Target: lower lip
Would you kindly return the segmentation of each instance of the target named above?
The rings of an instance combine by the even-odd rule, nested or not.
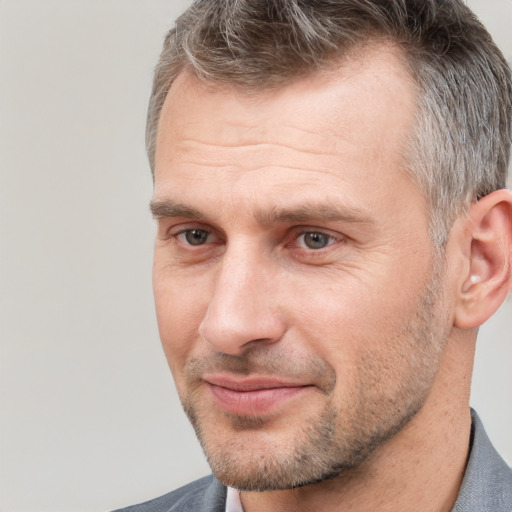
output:
[[[238,391],[215,385],[208,383],[208,387],[212,394],[215,402],[220,408],[229,413],[240,415],[253,416],[271,412],[283,405],[304,392],[312,386],[281,387],[248,391]]]

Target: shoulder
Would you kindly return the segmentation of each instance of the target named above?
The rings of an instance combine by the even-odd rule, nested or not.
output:
[[[169,493],[155,499],[136,505],[114,511],[115,512],[197,512],[224,512],[225,508],[226,492],[226,487],[211,475],[190,483]]]
[[[491,443],[480,419],[476,413],[472,411],[473,422],[472,427],[472,444],[464,478],[453,512],[510,512],[512,508],[512,470],[499,455]]]

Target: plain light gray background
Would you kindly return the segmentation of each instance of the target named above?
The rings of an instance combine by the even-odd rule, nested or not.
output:
[[[147,207],[151,194],[151,181],[143,147],[145,114],[152,71],[166,30],[188,2],[171,0],[0,0],[0,335],[0,512],[87,512],[102,511],[152,498],[209,471],[192,431],[182,414],[158,339],[150,284],[153,226]],[[512,463],[512,304],[509,299],[498,315],[482,329],[476,364],[472,402],[479,409],[489,434],[508,462]],[[512,0],[472,0],[470,4],[483,19],[510,61],[512,57]]]

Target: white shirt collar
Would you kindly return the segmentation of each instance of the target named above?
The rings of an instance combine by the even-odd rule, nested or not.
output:
[[[235,488],[227,487],[226,507],[225,512],[244,512],[240,498],[239,492]]]

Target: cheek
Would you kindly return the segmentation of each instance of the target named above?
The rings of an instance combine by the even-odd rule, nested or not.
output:
[[[325,286],[319,285],[314,287],[298,282],[289,287],[295,290],[290,297],[290,306],[288,310],[295,318],[295,322],[310,331],[311,335],[315,335],[319,341],[323,339],[323,343],[339,340],[345,343],[358,339],[368,339],[372,336],[381,335],[383,330],[390,330],[397,320],[406,313],[405,308],[410,307],[410,297],[397,297],[397,293],[388,293],[388,288],[382,281],[382,274],[378,280],[372,276],[364,277],[346,274],[335,276],[324,282]]]
[[[201,287],[190,283],[181,287],[179,279],[154,272],[153,284],[156,312],[161,342],[170,368],[175,378],[198,342],[198,329],[207,309],[207,302],[205,295],[201,293]]]
[[[333,277],[329,284],[313,288],[296,282],[294,288],[299,291],[295,293],[291,309],[300,314],[295,316],[295,328],[301,331],[300,337],[305,340],[312,350],[333,367],[341,380],[357,379],[356,375],[367,368],[378,366],[383,368],[386,373],[401,372],[408,352],[412,349],[409,330],[417,315],[418,301],[424,288],[425,272],[416,272],[416,278],[414,282],[412,269],[403,269],[403,279],[381,268],[373,272],[343,273]]]

